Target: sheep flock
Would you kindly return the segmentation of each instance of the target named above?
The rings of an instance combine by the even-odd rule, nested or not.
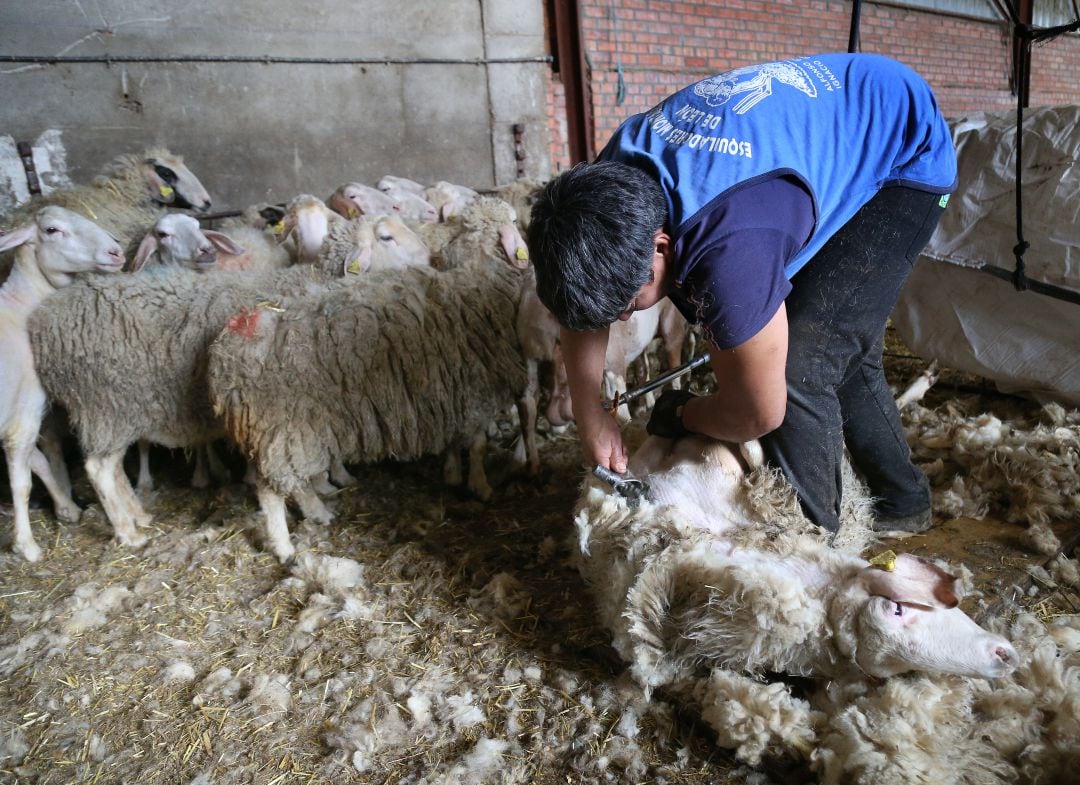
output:
[[[27,506],[30,540],[15,531],[23,513],[8,472],[0,504],[0,783],[642,783],[1067,783],[1080,767],[1080,577],[1073,551],[1080,536],[1080,412],[999,394],[948,368],[899,398],[913,456],[932,481],[936,526],[923,536],[873,534],[854,477],[839,538],[829,544],[803,519],[781,479],[760,466],[730,475],[733,510],[723,524],[707,520],[663,468],[640,463],[657,491],[634,508],[585,473],[572,427],[557,413],[558,353],[539,315],[522,234],[536,182],[522,181],[486,194],[435,179],[427,185],[391,174],[372,184],[347,181],[325,199],[307,193],[209,225],[207,189],[173,152],[157,148],[116,158],[95,181],[28,205],[0,219],[0,246],[31,266],[30,222],[97,220],[120,244],[40,286],[41,302],[6,328],[34,351],[33,366],[0,356],[46,394],[52,408],[1,406],[5,434],[40,428],[35,474],[52,472],[57,488],[36,486]],[[874,586],[915,563],[948,580],[948,619],[963,617],[985,651],[964,663],[912,670],[890,663],[858,612],[835,606],[841,574]],[[697,334],[660,329],[660,315],[632,358],[615,358],[622,390],[693,352]],[[925,367],[892,342],[886,370],[899,395]],[[833,577],[794,595],[807,564]],[[904,606],[933,617],[941,592]],[[706,393],[712,377],[702,370],[683,383]],[[640,442],[640,411],[625,432]]]

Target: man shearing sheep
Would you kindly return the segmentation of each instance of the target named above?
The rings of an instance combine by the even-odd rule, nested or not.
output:
[[[930,497],[926,476],[912,463],[897,410],[882,370],[883,329],[904,282],[936,226],[957,178],[956,160],[949,129],[926,82],[908,67],[884,57],[865,54],[824,54],[736,69],[689,86],[623,123],[594,162],[580,164],[551,180],[534,206],[529,236],[540,298],[558,320],[574,412],[586,462],[624,473],[628,460],[617,422],[602,408],[599,395],[609,325],[668,296],[691,322],[700,323],[709,341],[717,391],[705,397],[670,389],[659,398],[648,424],[649,433],[673,437],[692,432],[734,442],[760,438],[768,462],[785,472],[810,520],[835,532],[841,503],[841,462],[845,444],[876,499],[876,528],[922,531],[931,526]]]

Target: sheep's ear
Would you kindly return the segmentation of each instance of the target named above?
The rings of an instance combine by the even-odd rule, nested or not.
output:
[[[19,246],[27,242],[34,236],[36,227],[34,223],[31,223],[13,230],[6,234],[0,231],[0,251],[5,251]]]
[[[523,270],[528,268],[530,263],[528,249],[516,226],[508,223],[499,228],[500,242],[508,260],[512,266]]]
[[[281,222],[282,227],[280,232],[276,232],[277,242],[280,244],[285,242],[291,235],[295,229],[296,223],[296,214],[290,211],[285,216]]]
[[[339,192],[335,192],[327,202],[328,207],[336,214],[346,218],[356,218],[359,213],[358,209],[352,201]]]
[[[445,201],[440,208],[440,219],[445,222],[450,220],[455,215],[459,212],[456,204],[451,201]]]
[[[219,250],[231,255],[239,255],[245,253],[245,249],[237,244],[227,234],[212,230],[203,230],[203,235]]]
[[[157,238],[154,231],[150,230],[144,237],[140,243],[133,259],[125,268],[125,272],[137,272],[143,268],[151,255],[156,252],[158,247]]]
[[[343,275],[364,273],[370,269],[372,261],[372,249],[367,247],[360,250],[359,254],[351,260],[347,259],[343,265]]]
[[[955,589],[956,578],[930,562],[908,554],[898,554],[892,571],[872,565],[863,569],[858,578],[864,589],[871,595],[885,597],[895,602],[934,608],[955,608],[959,602]]]

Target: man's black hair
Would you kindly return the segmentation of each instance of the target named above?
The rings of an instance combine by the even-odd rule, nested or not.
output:
[[[658,182],[642,170],[617,162],[580,163],[549,182],[533,206],[527,240],[536,273],[538,297],[562,325],[573,330],[592,330],[612,324],[651,277],[655,234],[667,222],[667,203]]]

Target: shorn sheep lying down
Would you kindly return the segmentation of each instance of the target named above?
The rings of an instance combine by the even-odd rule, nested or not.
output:
[[[341,288],[303,298],[284,299],[275,310],[258,309],[253,302],[235,314],[212,348],[209,373],[211,397],[229,435],[255,464],[260,505],[265,516],[269,548],[283,562],[294,556],[285,515],[285,496],[302,502],[313,478],[338,461],[369,463],[391,458],[407,460],[468,446],[471,456],[469,487],[480,496],[490,495],[481,460],[486,443],[486,426],[500,410],[512,406],[524,385],[524,371],[514,325],[523,276],[501,260],[490,260],[446,272],[420,267],[370,274],[365,286]],[[332,515],[325,509],[310,517],[329,522]]]
[[[668,694],[697,707],[723,746],[735,749],[737,758],[756,765],[765,753],[804,757],[826,783],[889,785],[916,782],[975,785],[1056,781],[1074,765],[1080,716],[1080,616],[1049,629],[1027,614],[1013,628],[1021,653],[1001,635],[981,628],[958,608],[954,578],[939,567],[906,554],[867,561],[851,554],[864,546],[868,533],[859,530],[858,511],[847,511],[837,547],[828,547],[820,533],[802,517],[789,486],[776,474],[761,468],[744,477],[744,466],[726,446],[696,436],[675,442],[652,437],[633,455],[630,468],[651,486],[650,498],[635,509],[590,478],[576,510],[580,570],[589,583],[618,650],[645,691],[662,687]],[[806,698],[796,697],[775,674],[821,677],[802,686]]]
[[[630,470],[650,484],[652,500],[634,511],[595,485],[586,492],[577,512],[583,575],[598,592],[603,617],[615,636],[615,644],[642,685],[664,685],[704,664],[752,674],[770,671],[796,675],[842,677],[858,674],[883,677],[915,670],[994,678],[1010,674],[1018,660],[1011,643],[983,630],[959,609],[954,577],[933,564],[901,554],[890,571],[827,545],[809,523],[771,531],[761,513],[764,504],[790,509],[790,490],[780,483],[764,496],[743,480],[743,468],[727,445],[693,436],[675,442],[650,436],[631,459]]]
[[[41,478],[53,499],[58,517],[69,521],[78,520],[80,511],[71,497],[65,470],[62,477],[55,476],[49,462],[36,444],[47,404],[45,394],[35,370],[27,329],[28,318],[50,294],[71,284],[75,276],[93,271],[114,272],[120,270],[124,262],[121,247],[109,234],[92,222],[64,208],[51,206],[40,209],[31,221],[0,238],[0,251],[15,249],[15,263],[10,276],[0,289],[0,429],[12,492],[15,524],[14,550],[29,561],[40,560],[41,550],[34,540],[30,526],[28,508],[32,472]],[[57,471],[63,467],[60,455]]]

